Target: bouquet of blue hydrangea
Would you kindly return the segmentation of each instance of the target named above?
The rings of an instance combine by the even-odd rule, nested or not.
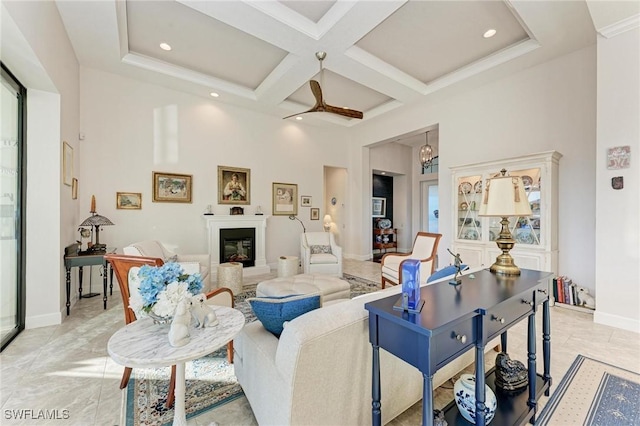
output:
[[[133,292],[130,296],[130,307],[137,313],[152,313],[160,317],[172,317],[179,302],[184,299],[200,293],[203,287],[202,279],[199,273],[191,274],[186,274],[178,263],[169,262],[159,267],[147,265],[143,265],[138,272],[139,283],[138,292]]]

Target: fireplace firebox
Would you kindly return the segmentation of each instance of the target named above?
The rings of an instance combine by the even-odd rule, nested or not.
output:
[[[255,228],[232,228],[228,229],[220,229],[220,251],[219,249],[220,256],[219,263],[231,262],[238,262],[243,264],[243,267],[251,267],[255,266]]]

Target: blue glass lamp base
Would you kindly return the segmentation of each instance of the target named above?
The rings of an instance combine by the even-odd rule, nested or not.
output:
[[[405,311],[411,313],[420,313],[425,303],[424,299],[419,299],[413,309],[403,305],[403,298],[401,295],[400,297],[396,303],[394,304],[393,309],[399,311]]]

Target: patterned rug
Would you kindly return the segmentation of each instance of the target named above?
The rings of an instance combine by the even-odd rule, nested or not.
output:
[[[640,425],[640,375],[593,359],[578,355],[538,417],[535,425],[602,425],[631,426]]]
[[[226,346],[203,358],[186,363],[186,411],[188,419],[241,397],[243,393],[234,374],[233,366],[226,361]],[[135,426],[148,425],[159,426],[170,425],[173,419],[174,410],[165,407],[170,375],[170,367],[153,369],[134,369],[126,391],[125,412],[126,426]],[[244,285],[242,293],[235,296],[235,308],[241,311],[245,316],[247,323],[256,320],[247,299],[255,296],[256,284]],[[351,298],[380,289],[377,283],[344,273],[344,279],[351,284]]]

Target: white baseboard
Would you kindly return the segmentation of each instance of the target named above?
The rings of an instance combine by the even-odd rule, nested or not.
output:
[[[623,317],[616,315],[601,312],[596,309],[594,316],[594,322],[600,324],[606,325],[630,331],[640,333],[640,320]]]
[[[43,314],[45,315],[27,316],[25,319],[25,328],[30,329],[48,326],[61,324],[63,312],[57,312],[59,313]],[[66,306],[64,309],[64,315],[66,315]]]

